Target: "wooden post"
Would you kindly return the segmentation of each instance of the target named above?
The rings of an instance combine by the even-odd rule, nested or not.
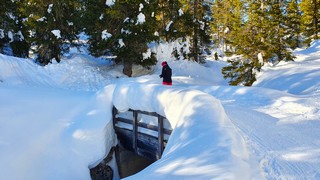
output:
[[[160,159],[161,158],[164,147],[164,142],[163,144],[164,138],[164,130],[163,119],[159,114],[158,116],[158,140],[159,144],[158,149],[158,159]]]
[[[113,124],[113,128],[115,128],[116,121],[117,119],[116,118],[117,110],[113,105],[112,112]]]
[[[133,148],[136,153],[137,151],[137,146],[138,130],[138,113],[135,111],[133,111]]]

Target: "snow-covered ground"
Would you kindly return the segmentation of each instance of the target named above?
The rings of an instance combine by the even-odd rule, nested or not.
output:
[[[129,108],[157,112],[167,117],[173,130],[162,158],[129,179],[320,179],[320,50],[320,42],[314,42],[310,48],[296,50],[297,61],[293,62],[281,62],[275,66],[265,65],[259,74],[257,82],[251,87],[240,87],[228,86],[227,81],[223,79],[220,71],[226,61],[215,61],[209,58],[206,64],[202,65],[185,61],[172,61],[166,48],[157,58],[167,60],[173,71],[173,86],[163,86],[159,77],[161,68],[160,61],[151,74],[132,78],[125,77],[121,72],[121,67],[103,59],[96,59],[84,54],[72,54],[59,63],[54,63],[44,67],[38,66],[29,59],[20,59],[0,54],[0,179],[90,179],[89,168],[96,165],[116,143],[111,120],[111,109],[114,104],[120,111],[125,111]]]

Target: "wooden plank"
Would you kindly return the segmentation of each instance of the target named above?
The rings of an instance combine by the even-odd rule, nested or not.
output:
[[[166,117],[162,116],[155,112],[150,112],[138,110],[129,109],[129,111],[135,112],[134,111],[138,113],[147,115],[156,117],[160,116],[164,118]]]
[[[157,160],[157,155],[156,157],[157,152],[157,148],[158,140],[157,138],[149,135],[140,133],[138,134],[137,147],[137,151],[134,150],[132,144],[132,139],[133,139],[132,135],[132,131],[126,129],[122,129],[117,127],[115,129],[116,131],[120,146],[121,146],[128,150],[135,152],[139,155],[147,158],[151,160]]]
[[[138,110],[129,109],[129,111],[136,112],[141,114],[150,115],[148,116],[153,116],[157,117],[158,115],[158,114],[154,112],[150,112]]]
[[[121,122],[133,125],[133,120],[129,119],[126,119],[121,117],[117,117],[116,120],[116,122]]]
[[[116,117],[117,112],[118,112],[116,108],[114,107],[116,106],[113,106],[112,111],[113,125],[114,128],[117,120]]]
[[[163,117],[159,116],[158,117],[158,158],[160,159],[162,155],[163,149],[164,151],[164,146],[163,142],[164,140],[163,121]]]
[[[115,132],[116,130],[117,137],[122,147],[123,147],[128,150],[133,151],[134,151],[132,141],[133,143],[132,138],[133,138],[132,135],[132,131],[126,129],[122,129],[117,127],[115,127]]]
[[[138,118],[138,113],[134,111],[133,114],[133,148],[136,152],[137,150],[137,146],[138,130],[138,120],[137,116]]]
[[[138,122],[138,126],[144,128],[149,129],[154,131],[158,131],[158,126],[156,126],[148,124],[142,122]],[[126,119],[121,117],[117,117],[116,120],[117,123],[118,121],[121,122],[133,125],[133,120]],[[172,131],[172,130],[164,128],[163,131],[164,129],[164,134],[171,135]]]
[[[157,146],[158,142],[157,138],[149,135],[143,134],[138,134],[138,148],[136,153],[139,155],[143,156],[149,159],[154,160],[154,161],[158,159],[156,155],[157,153]]]

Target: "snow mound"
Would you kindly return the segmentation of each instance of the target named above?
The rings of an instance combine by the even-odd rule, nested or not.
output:
[[[174,129],[163,154],[162,158],[151,165],[141,172],[127,179],[162,179],[189,178],[206,179],[210,178],[233,179],[240,177],[244,179],[250,179],[255,168],[247,162],[249,155],[243,140],[225,113],[220,101],[209,95],[200,91],[194,90],[189,90],[179,87],[170,87],[154,84],[149,84],[123,81],[118,83],[113,94],[113,103],[117,109],[124,112],[131,108],[131,109],[155,112],[167,117],[173,128]],[[246,172],[244,176],[243,172]]]
[[[320,50],[320,41],[314,41],[308,49],[300,49],[295,51],[294,53],[297,58],[294,62],[281,62],[275,66],[271,66],[267,65],[263,67],[261,71],[257,76],[257,81],[252,85],[255,86],[279,90],[283,91],[298,95],[316,94],[320,94]]]
[[[40,66],[35,64],[32,60],[13,57],[7,56],[0,54],[0,79],[3,83],[13,85],[19,85],[38,86],[42,85],[49,86],[49,87],[56,86],[56,84],[45,70],[44,68]]]
[[[118,67],[113,66],[112,62],[104,59],[94,58],[92,56],[76,54],[68,58],[64,58],[59,64],[55,61],[45,66],[41,66],[35,63],[30,59],[24,59],[7,56],[0,54],[0,82],[12,85],[24,85],[38,87],[51,87],[75,90],[96,91],[113,82],[116,77],[124,77]]]

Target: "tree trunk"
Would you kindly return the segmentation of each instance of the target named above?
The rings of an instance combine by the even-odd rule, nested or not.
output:
[[[198,57],[198,27],[197,14],[198,0],[195,0],[194,3],[194,8],[193,6],[194,14],[194,28],[193,43],[193,50],[194,60],[197,62],[199,62]]]
[[[124,61],[124,65],[123,72],[124,74],[130,77],[132,76],[132,69],[133,63],[131,62]]]
[[[314,10],[313,14],[314,18],[313,16],[314,20],[314,26],[315,30],[314,31],[315,35],[315,39],[318,39],[318,13],[317,0],[315,0],[314,3]]]
[[[161,4],[162,8],[161,7],[162,18],[162,28],[165,30],[166,28],[166,24],[165,20],[166,22],[165,15],[165,3],[163,2],[161,2],[162,6]],[[165,31],[164,32],[165,41],[169,40],[168,39],[168,33]]]

